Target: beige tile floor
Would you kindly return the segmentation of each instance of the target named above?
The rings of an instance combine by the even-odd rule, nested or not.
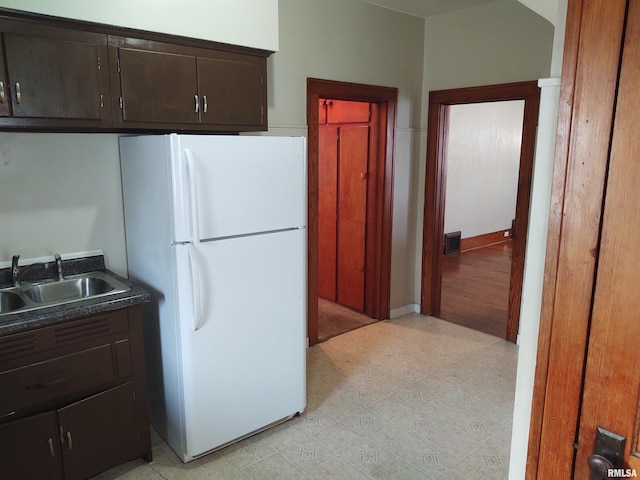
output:
[[[185,480],[364,480],[507,479],[516,370],[517,347],[499,338],[436,319],[414,314],[368,326],[331,339],[308,350],[308,405],[304,414],[276,427],[195,461],[183,465],[159,436],[154,435],[153,462],[133,461],[102,474],[96,479]]]

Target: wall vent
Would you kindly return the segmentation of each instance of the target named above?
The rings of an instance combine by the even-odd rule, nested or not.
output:
[[[446,233],[444,236],[444,255],[446,256],[454,254],[460,253],[461,230],[456,232]]]

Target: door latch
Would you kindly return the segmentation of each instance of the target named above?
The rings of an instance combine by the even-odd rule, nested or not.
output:
[[[587,459],[590,471],[591,480],[602,480],[611,478],[609,470],[624,468],[624,454],[626,438],[609,431],[601,427],[597,427],[595,438],[595,442],[593,454]]]

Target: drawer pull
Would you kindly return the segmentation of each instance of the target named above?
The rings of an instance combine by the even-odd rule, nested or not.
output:
[[[4,82],[2,81],[0,81],[0,103],[5,103],[5,97],[6,99],[4,88]]]
[[[70,450],[72,450],[73,445],[72,442],[72,437],[70,432],[67,432],[68,448]]]
[[[55,457],[55,452],[53,442],[51,438],[48,439],[48,444],[51,457]]]
[[[22,102],[21,91],[19,82],[16,82],[15,88],[16,90],[16,100],[17,104],[21,104]]]
[[[68,372],[40,381],[36,381],[25,385],[25,390],[44,389],[60,385],[70,380],[73,376],[75,372]]]

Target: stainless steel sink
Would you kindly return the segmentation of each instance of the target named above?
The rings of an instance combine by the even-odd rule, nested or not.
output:
[[[83,299],[107,293],[116,288],[110,283],[101,278],[92,276],[90,277],[83,277],[33,285],[23,289],[24,292],[31,301],[38,303],[63,302]]]
[[[19,286],[0,289],[0,315],[62,305],[68,303],[116,294],[128,291],[129,287],[108,273],[99,271],[70,276],[62,280],[49,280],[33,283],[25,283]]]
[[[21,308],[25,306],[25,302],[20,295],[12,292],[6,291],[0,291],[0,314],[12,312]]]

